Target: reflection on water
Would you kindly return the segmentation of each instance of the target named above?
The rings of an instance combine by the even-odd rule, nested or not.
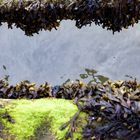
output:
[[[85,68],[94,69],[98,70],[98,75],[104,75],[112,79],[124,79],[126,75],[130,75],[139,79],[140,79],[140,73],[139,69],[140,63],[140,28],[139,24],[132,28],[128,30],[124,30],[120,33],[116,33],[112,36],[112,32],[104,30],[100,27],[92,25],[91,27],[85,27],[80,30],[76,28],[72,22],[68,21],[64,21],[58,30],[54,30],[51,32],[40,32],[40,34],[33,37],[29,37],[25,36],[23,32],[19,29],[14,28],[13,30],[7,29],[7,26],[4,25],[0,27],[0,66],[0,76],[6,75],[10,75],[9,79],[11,83],[15,83],[27,79],[31,81],[34,81],[40,84],[47,80],[50,83],[55,85],[63,82],[69,78],[71,79],[75,79],[79,78],[79,74],[84,72]],[[7,68],[6,72],[3,68],[2,68],[4,64]]]
[[[84,79],[85,80],[86,79],[88,83],[88,84],[95,83],[103,83],[109,80],[109,78],[102,75],[98,75],[97,73],[98,73],[96,70],[92,69],[87,69],[86,67],[85,72],[86,73],[80,74],[80,78]]]

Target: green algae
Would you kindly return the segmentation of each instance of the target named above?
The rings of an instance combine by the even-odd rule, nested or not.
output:
[[[29,139],[32,137],[34,137],[37,129],[38,128],[47,120],[48,124],[51,127],[47,128],[53,133],[51,134],[55,136],[55,139],[63,139],[67,130],[66,128],[64,131],[60,131],[59,128],[62,124],[66,122],[76,113],[78,109],[77,108],[72,102],[72,101],[61,99],[56,99],[50,98],[48,99],[25,100],[27,99],[16,100],[12,100],[12,102],[4,108],[9,114],[15,122],[16,123],[12,123],[5,120],[3,120],[3,122],[5,126],[6,131],[8,131],[8,135],[9,135],[8,139],[24,140]],[[78,137],[80,137],[80,135],[78,134],[74,134]]]

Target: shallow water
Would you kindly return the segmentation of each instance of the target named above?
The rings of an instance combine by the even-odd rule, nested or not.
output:
[[[24,35],[24,32],[19,29],[7,29],[6,25],[0,26],[0,76],[7,74],[11,75],[9,81],[13,84],[22,80],[28,79],[29,80],[34,81],[40,84],[46,80],[53,85],[62,83],[69,78],[74,79],[78,78],[80,73],[83,73],[85,68],[92,68],[98,70],[100,74],[104,75],[113,79],[124,79],[126,75],[130,75],[140,80],[140,38],[140,24],[137,25],[127,30],[123,30],[121,33],[117,33],[116,32],[114,36],[111,31],[107,31],[98,26],[92,25],[91,27],[87,26],[79,30],[74,26],[74,22],[68,21],[63,21],[60,28],[51,32],[46,31],[42,31],[39,35],[35,35],[32,37],[28,37]],[[8,68],[5,72],[1,65],[4,65]]]

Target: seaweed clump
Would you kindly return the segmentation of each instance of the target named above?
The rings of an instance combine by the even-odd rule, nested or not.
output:
[[[90,85],[90,90],[87,92],[85,92],[82,98],[76,98],[75,104],[76,103],[79,110],[67,124],[65,127],[69,127],[69,131],[67,132],[66,137],[67,138],[72,137],[74,132],[76,131],[76,127],[79,114],[82,112],[86,113],[86,123],[82,129],[82,139],[89,140],[93,139],[98,140],[109,140],[107,139],[115,140],[113,139],[122,140],[139,140],[140,136],[140,84],[138,84],[135,79],[134,81],[123,81],[111,82],[109,81],[103,84]]]
[[[26,80],[16,84],[17,85],[9,85],[8,81],[4,80],[6,79],[1,79],[0,82],[0,98],[7,99],[20,99],[24,98],[29,99],[35,99],[51,97],[67,99],[71,100],[75,98],[76,97],[81,96],[85,91],[88,88],[86,84],[85,84],[79,80],[75,81],[76,82],[68,81],[66,82],[61,85],[53,87],[46,82],[38,87],[37,87],[35,83],[31,83],[30,81]]]
[[[22,82],[15,84],[17,85],[10,85],[8,81],[10,76],[9,75],[5,75],[3,79],[0,79],[0,98],[9,99],[19,99],[23,98],[30,99],[34,99],[45,98],[50,97],[67,99],[72,100],[76,98],[80,98],[84,96],[85,94],[91,90],[91,88],[90,84],[95,83],[93,84],[99,83],[103,83],[110,79],[106,77],[101,75],[98,75],[96,70],[90,69],[85,69],[86,74],[80,74],[80,76],[82,79],[89,78],[91,79],[88,84],[85,83],[80,80],[72,81],[69,79],[66,81],[61,85],[52,86],[46,82],[45,83],[40,85],[41,86],[36,86],[36,83],[31,82],[27,80],[21,81]],[[5,70],[7,69],[6,66],[3,66],[4,71]]]
[[[13,0],[9,1],[3,0],[0,3],[0,24],[4,23],[2,22],[7,22],[9,28],[12,28],[12,24],[14,24],[17,28],[21,28],[25,33],[26,35],[30,36],[34,34],[34,33],[38,33],[41,30],[47,30],[51,31],[53,28],[56,29],[59,27],[61,21],[64,20],[71,19],[69,20],[74,20],[76,21],[76,25],[79,29],[80,28],[93,22],[97,25],[99,25],[108,30],[112,30],[113,32],[120,31],[124,28],[129,28],[127,27],[132,26],[139,21],[140,17],[140,1],[138,0],[72,0],[74,1],[69,0],[63,1],[65,0],[54,1],[56,0],[34,0],[36,1],[28,0]]]

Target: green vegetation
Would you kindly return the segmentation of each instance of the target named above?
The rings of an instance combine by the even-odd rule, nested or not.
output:
[[[47,119],[48,125],[48,129],[55,135],[55,139],[61,139],[64,137],[67,130],[67,129],[63,131],[60,131],[59,128],[62,124],[66,122],[77,112],[77,108],[72,102],[72,101],[61,99],[56,99],[51,98],[47,99],[29,100],[24,99],[20,100],[12,100],[5,108],[1,109],[1,114],[5,111],[9,112],[8,113],[12,118],[15,122],[15,123],[8,122],[6,119],[3,119],[3,122],[6,130],[4,131],[10,136],[8,137],[15,136],[15,137],[16,140],[23,140],[28,139],[32,137],[34,137],[35,134],[37,129],[42,126],[42,125]],[[8,134],[7,132],[8,129]]]

